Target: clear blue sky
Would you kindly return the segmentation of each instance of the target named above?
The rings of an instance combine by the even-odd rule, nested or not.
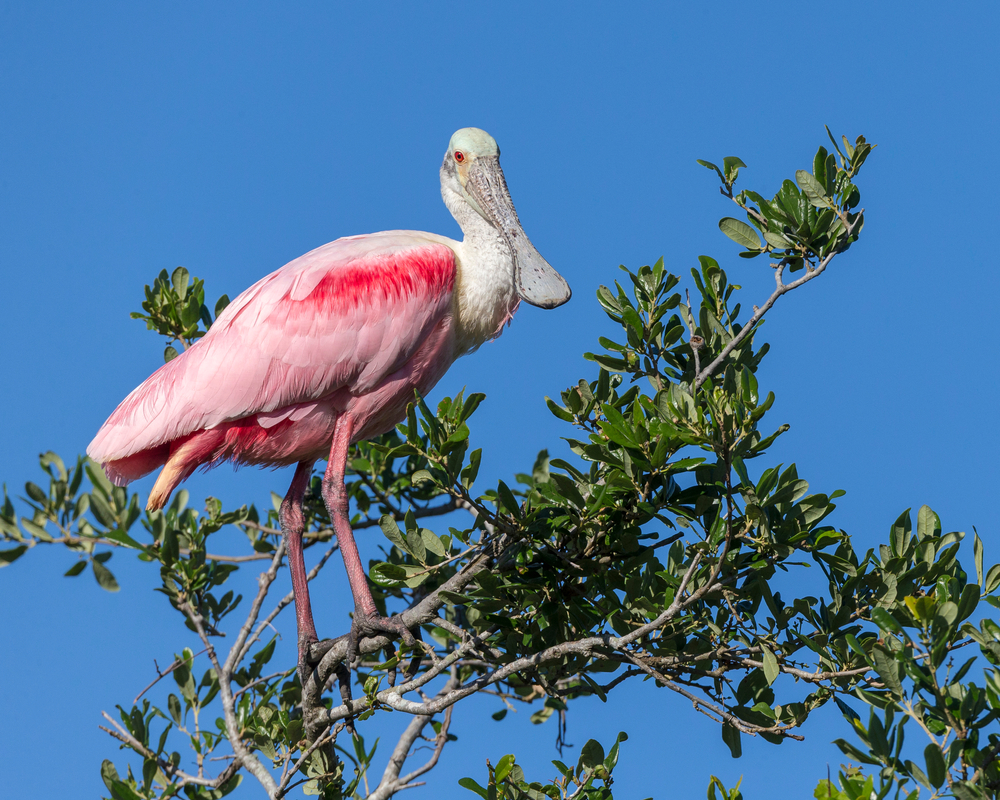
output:
[[[593,373],[581,357],[605,325],[593,291],[616,277],[619,262],[635,268],[664,255],[671,270],[686,274],[701,253],[717,256],[745,288],[744,308],[765,299],[771,279],[764,261],[742,261],[714,223],[731,212],[696,159],[740,155],[748,165],[745,185],[766,193],[810,159],[830,129],[879,143],[860,181],[869,219],[862,241],[819,280],[779,302],[764,330],[772,345],[761,383],[779,395],[771,420],[792,424],[772,460],[796,461],[815,491],[848,490],[833,520],[865,547],[874,545],[902,509],[928,502],[950,530],[977,528],[998,561],[995,503],[997,433],[993,300],[998,294],[994,170],[1000,89],[994,40],[1000,19],[996,4],[649,3],[225,4],[35,3],[0,3],[0,252],[4,342],[0,388],[0,478],[14,494],[37,475],[37,453],[50,449],[75,458],[117,402],[161,362],[162,344],[128,316],[157,272],[182,265],[206,279],[209,295],[235,294],[289,259],[339,236],[401,227],[458,235],[439,197],[437,170],[449,137],[457,127],[479,126],[496,136],[520,219],[539,250],[573,284],[574,300],[553,313],[525,307],[502,338],[454,366],[436,396],[467,386],[489,396],[475,420],[474,437],[486,450],[483,478],[508,477],[566,434],[540,400]],[[107,595],[88,577],[63,579],[72,556],[40,549],[0,572],[3,795],[44,798],[97,796],[100,759],[120,755],[98,727],[100,711],[130,700],[187,640],[145,568],[119,553],[111,562],[124,589]],[[844,759],[828,741],[846,733],[836,714],[823,714],[807,726],[805,745],[744,742],[744,759],[731,761],[715,726],[676,698],[645,685],[607,705],[581,703],[571,712],[569,739],[578,746],[594,733],[630,732],[619,769],[621,797],[701,797],[713,771],[731,784],[743,773],[747,799],[772,796],[776,774],[784,796],[809,796],[817,781]],[[416,790],[408,798],[471,797],[454,782],[466,774],[483,781],[485,760],[516,749],[532,777],[550,778],[555,729],[529,725],[526,712],[494,724],[484,704],[455,718],[459,737],[432,776],[434,790]],[[284,493],[289,475],[223,469],[189,482],[193,497],[267,503],[271,488]],[[345,588],[337,565],[316,598],[320,629],[343,628]],[[248,783],[235,796],[258,796]]]

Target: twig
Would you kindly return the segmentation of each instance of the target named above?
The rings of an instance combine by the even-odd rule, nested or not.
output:
[[[261,621],[253,635],[248,638],[236,662],[237,666],[247,654],[254,643],[258,641],[263,630],[269,626],[282,610],[294,601],[294,592],[288,592],[276,605],[274,609]],[[312,581],[319,573],[333,553],[339,549],[337,543],[329,548],[307,575],[307,581]]]
[[[305,782],[326,776],[309,777],[290,785],[291,778],[304,767],[308,759],[316,750],[333,742],[346,727],[345,723],[338,723],[333,729],[318,736],[300,756],[290,771],[289,769],[291,753],[289,754],[275,798],[279,798],[287,794],[290,789]]]
[[[158,671],[158,676],[137,695],[133,701],[133,705],[136,705],[141,697],[158,682],[183,664],[193,660],[193,659],[207,651],[204,649],[194,654],[189,659],[177,659],[167,669],[162,672]]]

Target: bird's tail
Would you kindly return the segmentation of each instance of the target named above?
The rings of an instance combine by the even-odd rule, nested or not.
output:
[[[170,453],[163,468],[158,476],[150,493],[146,508],[151,511],[161,509],[166,505],[174,489],[191,475],[200,464],[212,463],[214,455],[218,452],[225,439],[225,430],[217,428],[197,432],[182,440],[176,441],[170,445]]]

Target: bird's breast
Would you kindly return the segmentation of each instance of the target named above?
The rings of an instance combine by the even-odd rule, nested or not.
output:
[[[456,357],[472,352],[485,342],[497,337],[512,318],[520,302],[514,287],[512,256],[499,234],[495,237],[483,238],[470,242],[468,239],[455,249],[457,258],[457,275],[453,309],[455,324]]]

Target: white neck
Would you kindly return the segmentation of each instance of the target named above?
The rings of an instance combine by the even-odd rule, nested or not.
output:
[[[512,255],[502,235],[458,194],[448,186],[442,186],[442,194],[446,205],[462,229],[465,238],[457,249],[458,261],[454,306],[454,315],[456,326],[456,356],[463,355],[474,350],[486,341],[499,335],[520,302],[514,288]]]

